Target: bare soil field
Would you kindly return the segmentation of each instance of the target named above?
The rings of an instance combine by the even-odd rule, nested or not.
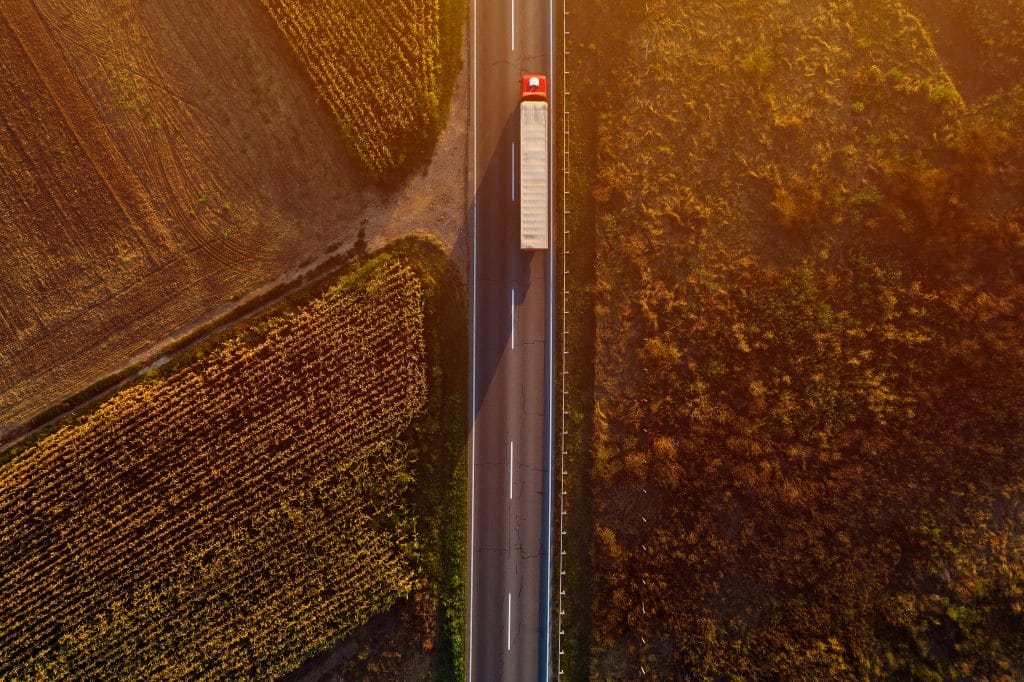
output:
[[[388,196],[360,181],[336,122],[261,3],[34,0],[10,0],[0,21],[0,89],[0,237],[0,424],[0,440],[41,411],[138,359],[154,355],[161,341],[206,320],[239,299],[254,295],[335,248],[346,248],[363,228],[370,243],[410,230],[428,231],[432,224],[410,224],[405,215],[425,215],[424,200],[399,189]],[[438,235],[450,248],[455,245],[464,215],[464,176],[451,180],[465,165],[465,117],[455,114],[442,138],[441,155],[410,184],[441,175],[446,178],[426,200],[441,209]]]

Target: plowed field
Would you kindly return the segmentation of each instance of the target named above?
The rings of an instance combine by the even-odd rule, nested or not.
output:
[[[352,242],[362,225],[372,243],[398,212],[357,180],[339,127],[268,12],[259,2],[95,0],[9,0],[0,19],[0,357],[0,441],[38,413],[125,366],[151,355],[156,345],[211,318],[244,295],[253,295],[312,259]],[[364,226],[364,212],[371,204],[376,212]]]

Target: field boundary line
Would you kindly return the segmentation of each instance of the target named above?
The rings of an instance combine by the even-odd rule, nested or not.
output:
[[[8,454],[20,445],[39,436],[69,417],[90,410],[97,404],[131,384],[144,374],[185,353],[235,324],[254,316],[307,286],[312,286],[339,273],[361,255],[351,250],[357,248],[359,237],[354,237],[338,243],[323,255],[302,268],[284,274],[238,299],[218,306],[208,317],[164,337],[117,368],[81,389],[27,418],[24,423],[0,432],[0,463],[4,462]],[[385,247],[386,243],[378,246],[375,250]]]

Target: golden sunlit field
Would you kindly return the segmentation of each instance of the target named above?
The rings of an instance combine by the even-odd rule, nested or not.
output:
[[[458,266],[447,258],[462,224],[444,224],[461,211],[466,115],[459,99],[434,172],[425,172],[448,116],[461,59],[464,4],[452,0],[339,6],[314,2],[11,0],[0,14],[0,440],[0,513],[4,528],[0,551],[0,679],[280,678],[328,649],[344,674],[457,677],[462,666],[464,621],[466,314]],[[366,245],[388,241],[387,250],[365,258]],[[447,186],[427,200],[423,194],[443,181]],[[395,241],[413,229],[422,237]],[[447,242],[421,238],[437,231]]]
[[[1024,226],[1024,7],[1018,2],[685,2],[612,3],[594,0],[576,14],[569,69],[574,76],[575,124],[590,142],[573,154],[596,159],[589,183],[591,222],[575,226],[578,233],[594,232],[595,377],[589,478],[595,496],[588,514],[593,545],[577,575],[593,598],[576,604],[574,674],[592,679],[685,678],[794,679],[1009,679],[1024,675],[1024,459],[1024,356],[1022,349]]]
[[[363,149],[394,150],[393,128],[360,130],[357,141],[331,114],[335,99],[320,99],[317,88],[325,83],[297,62],[288,39],[264,4],[219,2],[11,0],[0,19],[3,78],[0,83],[0,232],[5,240],[0,259],[0,441],[19,432],[45,410],[66,400],[72,405],[99,380],[151,358],[154,347],[182,337],[334,250],[345,251],[363,227],[374,242],[377,224],[364,225],[364,209],[379,197],[366,185]],[[377,41],[395,26],[418,26],[415,60],[402,74],[404,90],[391,88],[388,101],[403,103],[387,121],[400,121],[401,135],[428,154],[458,67],[461,23],[433,4],[404,4],[385,15],[362,8],[360,37]],[[337,20],[311,8],[300,11],[303,27],[317,29],[302,44],[333,73],[390,70],[403,54],[341,49],[333,37]],[[375,85],[359,92],[380,92],[379,77]],[[396,178],[399,153],[389,167]]]
[[[394,0],[0,0],[0,679],[459,680],[543,676],[564,680],[1024,680],[1024,0]],[[550,205],[550,234],[535,242],[531,205]]]
[[[420,0],[399,4],[397,11],[372,0],[356,0],[344,3],[302,0],[262,0],[266,6],[337,119],[346,141],[372,176],[378,178],[391,177],[406,161],[406,157],[436,134],[441,118],[440,68],[442,0]]]
[[[411,479],[408,447],[398,439],[425,404],[425,378],[420,285],[410,269],[386,262],[365,267],[288,318],[272,318],[262,324],[263,339],[230,341],[195,366],[120,393],[82,421],[51,434],[5,469],[0,483],[0,516],[4,517],[0,630],[5,646],[4,676],[23,678],[46,674],[120,678],[277,675],[291,670],[312,651],[355,628],[411,590],[414,578],[405,546],[413,541],[415,524],[403,497]]]
[[[361,663],[398,671],[443,669],[461,658],[445,628],[461,629],[459,590],[441,585],[460,571],[463,489],[449,484],[461,460],[464,427],[451,414],[462,414],[460,374],[438,356],[442,329],[458,348],[458,337],[448,325],[465,314],[447,289],[453,272],[436,246],[409,244],[362,262],[315,299],[285,304],[119,394],[25,449],[0,473],[0,512],[4,528],[0,552],[0,634],[5,644],[0,676],[23,680],[42,676],[132,679],[205,677],[278,678],[395,605],[401,618],[377,627],[379,647]],[[401,633],[420,633],[413,642]]]

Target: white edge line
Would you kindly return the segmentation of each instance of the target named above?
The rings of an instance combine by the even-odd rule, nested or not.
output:
[[[511,51],[515,53],[515,21],[516,11],[515,0],[511,0]]]
[[[466,681],[471,681],[473,672],[473,619],[474,593],[473,578],[474,574],[475,488],[475,421],[476,399],[476,361],[477,267],[477,139],[476,129],[477,109],[477,68],[476,63],[477,41],[477,0],[472,0],[471,68],[472,73],[471,122],[473,143],[472,148],[472,183],[470,188],[472,205],[471,321],[471,398],[469,408],[470,432],[470,527],[468,573],[469,604],[467,611],[466,654]]]
[[[511,640],[512,636],[511,629],[511,618],[512,614],[511,609],[511,594],[509,591],[508,596],[508,620],[507,643],[507,650],[510,651],[511,649]]]

